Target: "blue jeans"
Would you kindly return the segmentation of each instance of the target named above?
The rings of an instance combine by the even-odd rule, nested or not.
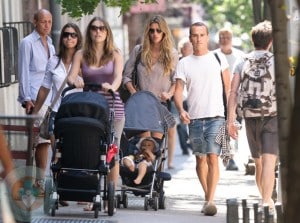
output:
[[[201,156],[209,154],[215,154],[220,155],[221,150],[221,146],[215,142],[215,139],[220,129],[221,128],[225,121],[224,117],[214,117],[212,118],[194,119],[190,121],[189,128],[189,135],[194,155],[199,155]]]

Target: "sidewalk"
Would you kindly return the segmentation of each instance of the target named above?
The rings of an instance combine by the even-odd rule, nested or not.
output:
[[[183,223],[190,222],[213,223],[226,223],[226,215],[227,211],[226,204],[226,200],[232,198],[236,198],[240,204],[244,198],[248,200],[247,201],[252,207],[251,203],[257,202],[259,198],[254,176],[245,175],[244,164],[248,158],[249,150],[244,137],[241,135],[239,143],[239,152],[235,158],[239,167],[239,171],[226,171],[220,160],[220,180],[216,190],[215,201],[219,212],[214,216],[204,216],[200,211],[203,205],[204,199],[204,195],[195,171],[195,158],[193,155],[183,156],[181,150],[177,142],[174,160],[174,165],[176,169],[166,171],[171,173],[172,177],[172,181],[166,181],[164,186],[166,199],[166,209],[155,211],[151,209],[144,211],[144,198],[128,194],[128,208],[121,207],[114,216],[110,217],[105,213],[101,212],[97,220],[93,218],[93,212],[83,212],[83,206],[71,201],[69,207],[60,207],[57,211],[55,217],[45,216],[43,213],[43,206],[33,211],[33,218],[32,223],[39,222],[90,222],[113,223],[151,223],[155,222],[168,223]],[[253,219],[251,210],[250,212],[250,219]],[[241,218],[241,204],[239,217]]]

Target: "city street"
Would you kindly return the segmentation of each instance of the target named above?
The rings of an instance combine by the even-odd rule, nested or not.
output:
[[[99,222],[112,223],[116,222],[123,223],[142,223],[164,222],[183,223],[187,222],[218,223],[226,223],[226,199],[233,198],[237,198],[240,204],[242,199],[246,199],[252,208],[251,204],[258,201],[258,192],[255,185],[254,176],[245,175],[245,170],[244,165],[248,158],[248,148],[243,135],[241,135],[239,143],[239,152],[236,156],[236,160],[239,167],[239,171],[226,171],[221,161],[220,164],[220,180],[217,189],[215,202],[219,212],[213,217],[205,216],[200,212],[204,201],[201,187],[195,172],[195,158],[191,155],[182,155],[180,147],[177,146],[174,160],[174,164],[176,168],[169,171],[172,176],[172,180],[165,182],[166,210],[159,209],[155,211],[151,208],[147,211],[144,210],[144,198],[139,197],[129,194],[128,201],[128,208],[121,207],[111,218],[105,212],[100,212],[98,219],[94,219],[94,212],[89,212],[83,211],[84,205],[79,205],[75,202],[70,202],[70,207],[60,207],[56,212],[56,217],[44,216],[42,206],[32,212],[32,222]],[[241,212],[241,204],[240,206],[240,214]],[[250,218],[252,218],[250,210]]]

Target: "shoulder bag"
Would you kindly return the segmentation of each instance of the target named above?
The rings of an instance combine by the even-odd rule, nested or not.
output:
[[[50,106],[48,106],[48,108],[44,116],[43,120],[40,125],[39,130],[39,136],[45,139],[50,139],[49,128],[50,117],[54,106],[61,94],[67,81],[67,77],[66,77],[58,91],[53,101],[52,101]]]
[[[132,84],[135,89],[137,89],[138,85],[137,67],[139,62],[140,62],[141,54],[141,46],[137,55],[135,62],[133,71],[132,72]],[[131,94],[126,87],[125,85],[124,87],[122,83],[118,90],[120,97],[124,104],[125,103],[126,103],[129,98],[131,95]],[[125,66],[126,68],[126,63]],[[123,71],[124,72],[125,68]]]

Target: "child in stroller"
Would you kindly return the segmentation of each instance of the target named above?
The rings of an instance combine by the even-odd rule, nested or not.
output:
[[[151,92],[145,91],[138,91],[129,98],[125,106],[125,116],[126,114],[123,136],[123,140],[121,140],[120,153],[122,160],[120,167],[120,174],[122,181],[122,186],[121,195],[117,194],[117,208],[122,204],[125,209],[128,205],[128,201],[127,192],[131,192],[136,196],[140,196],[145,197],[144,208],[146,211],[150,205],[155,210],[165,208],[165,199],[163,186],[165,181],[171,179],[171,174],[164,172],[164,162],[166,159],[167,143],[167,129],[175,125],[175,120],[171,113],[160,102]],[[147,144],[150,140],[149,147],[154,145],[154,155],[136,165],[133,160],[135,160],[136,156],[140,150],[142,141]]]
[[[126,167],[132,172],[134,172],[137,167],[138,171],[138,174],[136,178],[132,181],[137,185],[139,185],[142,181],[145,175],[146,175],[147,169],[148,167],[152,167],[156,158],[159,153],[160,152],[158,143],[152,138],[151,137],[147,137],[145,138],[141,138],[138,143],[136,147],[137,148],[132,155],[128,155],[122,158],[121,162],[121,166],[122,165]]]

